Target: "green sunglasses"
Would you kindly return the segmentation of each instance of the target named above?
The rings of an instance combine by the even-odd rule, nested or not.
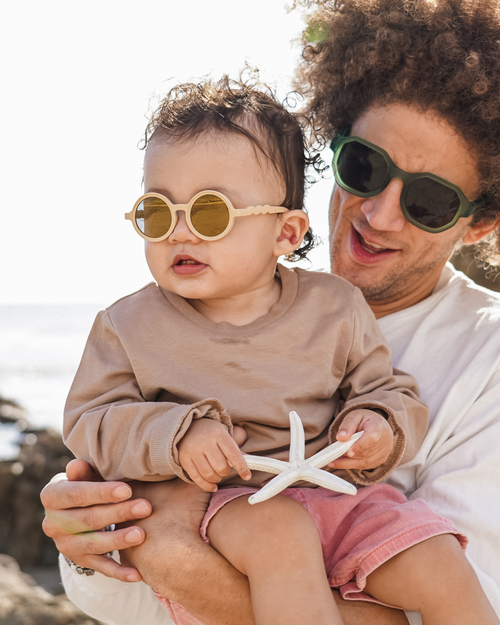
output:
[[[469,202],[459,187],[431,173],[408,173],[396,166],[385,150],[359,137],[349,136],[350,128],[345,128],[332,140],[330,147],[334,153],[332,165],[336,182],[341,188],[358,197],[366,198],[374,196],[382,192],[393,178],[397,178],[403,182],[403,188],[400,198],[400,205],[405,219],[418,228],[428,232],[437,233],[452,227],[462,217],[468,217],[484,204],[484,198]]]

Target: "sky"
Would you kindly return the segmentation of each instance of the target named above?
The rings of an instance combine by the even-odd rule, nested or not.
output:
[[[177,82],[228,73],[235,77],[246,62],[261,69],[261,79],[274,84],[283,97],[290,88],[292,75],[301,51],[296,41],[304,27],[303,15],[297,10],[287,14],[283,0],[63,0],[18,0],[0,5],[0,46],[2,93],[0,100],[1,141],[0,158],[0,267],[0,304],[110,303],[152,281],[143,254],[143,242],[123,216],[141,194],[143,152],[137,149],[153,102]],[[332,180],[318,182],[308,194],[307,205],[315,234],[327,238],[326,212]],[[311,263],[302,266],[318,269],[329,266],[326,242],[311,255]]]

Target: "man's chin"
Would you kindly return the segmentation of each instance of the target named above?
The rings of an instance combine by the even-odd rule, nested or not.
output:
[[[409,272],[404,273],[393,267],[383,270],[381,266],[362,267],[354,266],[337,263],[332,259],[332,272],[341,277],[360,289],[367,301],[380,302],[387,301],[397,297],[401,290],[402,282],[407,283],[406,278]]]

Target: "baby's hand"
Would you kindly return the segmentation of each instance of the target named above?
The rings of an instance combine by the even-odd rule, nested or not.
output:
[[[336,469],[370,469],[380,466],[388,459],[393,447],[393,431],[387,420],[381,415],[373,411],[365,409],[358,409],[348,413],[342,422],[336,437],[338,441],[345,441],[355,433],[364,430],[364,434],[350,449],[346,455],[327,465]]]
[[[192,422],[188,430],[178,445],[179,463],[193,481],[204,490],[210,492],[217,492],[217,483],[221,481],[222,477],[229,475],[232,466],[244,480],[251,479],[251,474],[236,441],[232,438],[225,426],[214,420],[207,418],[202,418]]]

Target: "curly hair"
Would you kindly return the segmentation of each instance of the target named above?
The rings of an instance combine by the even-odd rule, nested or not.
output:
[[[299,4],[313,9],[308,18],[308,26],[304,33],[304,48],[296,79],[296,87],[307,99],[307,112],[315,119],[313,137],[318,147],[323,147],[341,127],[350,125],[371,106],[398,103],[409,105],[423,112],[432,111],[443,117],[464,140],[476,157],[484,206],[474,216],[474,223],[491,222],[500,216],[500,3],[495,0],[299,0]],[[492,264],[500,264],[500,230],[496,229],[482,249],[482,258]]]
[[[231,133],[246,137],[269,162],[285,184],[285,197],[281,205],[289,209],[304,209],[305,188],[309,180],[306,176],[306,169],[310,165],[316,168],[321,167],[319,156],[309,154],[299,116],[288,110],[278,100],[272,89],[253,76],[247,80],[236,81],[225,75],[217,81],[207,79],[198,83],[183,83],[172,88],[151,115],[140,147],[144,150],[152,139],[166,137],[170,140],[179,141],[191,139],[204,132]],[[286,258],[292,261],[306,258],[307,254],[317,243],[310,227],[300,247]]]

